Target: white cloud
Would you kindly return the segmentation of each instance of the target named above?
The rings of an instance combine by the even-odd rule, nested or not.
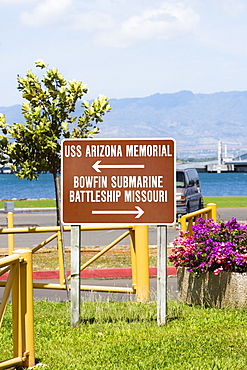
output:
[[[89,2],[70,0],[36,0],[36,6],[21,13],[21,19],[24,24],[28,26],[37,26],[48,25],[60,22],[68,27],[72,30],[82,30],[90,34],[96,44],[105,47],[122,48],[132,46],[138,43],[150,40],[169,40],[193,31],[200,21],[200,17],[192,7],[187,4],[186,0],[169,0],[161,2],[154,0],[150,7],[150,3],[144,0],[135,2],[130,4],[125,0],[96,0],[93,4]]]
[[[91,11],[91,12],[79,14],[73,16],[73,26],[78,29],[87,31],[88,32],[92,32],[111,28],[114,26],[114,22],[112,16],[109,14]]]
[[[181,3],[168,2],[164,2],[158,8],[144,10],[141,14],[131,17],[121,23],[115,23],[114,27],[109,31],[99,33],[95,35],[97,41],[105,46],[120,47],[125,47],[133,45],[137,42],[154,39],[158,39],[169,40],[178,37],[186,32],[192,32],[199,23],[200,19],[199,15],[191,8],[185,6]]]
[[[40,26],[46,24],[53,23],[60,19],[62,16],[66,15],[67,11],[72,4],[72,0],[43,0],[31,11],[25,11],[21,13],[21,19],[23,23],[29,26]]]
[[[161,7],[157,9],[148,10],[143,12],[140,16],[131,17],[127,22],[124,22],[122,29],[124,34],[134,37],[138,39],[146,39],[155,38],[168,39],[173,38],[185,31],[190,31],[198,23],[199,19],[198,15],[190,8],[185,8],[181,3],[176,6],[170,3],[163,3]]]

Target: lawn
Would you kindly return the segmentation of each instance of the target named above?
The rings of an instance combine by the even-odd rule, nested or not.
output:
[[[222,196],[223,197],[203,197],[204,201],[204,205],[206,205],[209,203],[215,203],[217,206],[217,208],[232,208],[237,207],[235,208],[242,207],[247,207],[247,197],[243,196],[226,197]]]
[[[107,253],[91,264],[89,268],[97,268],[101,269],[106,268],[127,268],[131,267],[131,255],[129,246],[116,246],[107,252]],[[58,254],[56,246],[50,248],[44,248],[34,254],[33,255],[33,271],[48,270],[59,270]],[[97,254],[97,253],[104,248],[102,247],[81,247],[81,266]],[[153,267],[157,266],[157,248],[153,247],[149,247],[149,264]],[[70,248],[66,248],[66,261],[67,269],[70,269],[71,259]]]
[[[209,203],[216,203],[218,208],[239,207],[247,207],[247,197],[243,196],[235,196],[233,197],[204,197],[204,203],[205,205]],[[38,200],[15,200],[14,203],[14,207],[17,208],[39,208],[54,207],[56,206],[55,201],[54,199],[42,199]],[[0,201],[0,209],[5,207],[4,206],[5,201]]]
[[[81,309],[81,324],[75,329],[70,329],[70,304],[44,301],[35,301],[35,354],[38,363],[47,364],[46,370],[78,370],[82,369],[89,370],[155,370],[247,370],[247,349],[247,310],[219,309],[206,309],[202,307],[190,307],[171,300],[168,304],[168,318],[166,326],[158,327],[156,320],[156,302],[145,304],[133,302],[83,302]],[[11,306],[9,305],[0,334],[0,360],[7,359],[10,355],[11,339],[10,335],[11,323]]]
[[[14,207],[17,208],[38,208],[55,207],[56,205],[55,200],[53,199],[43,199],[41,200],[17,200],[13,201],[14,203]],[[0,209],[2,208],[3,210],[5,201],[0,201]]]

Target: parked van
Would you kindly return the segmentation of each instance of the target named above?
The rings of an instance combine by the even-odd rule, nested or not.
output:
[[[190,168],[185,169],[177,169],[176,174],[176,211],[177,217],[203,208],[203,198],[201,193],[199,176],[196,169]]]

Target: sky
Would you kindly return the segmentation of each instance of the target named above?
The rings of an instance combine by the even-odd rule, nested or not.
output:
[[[38,58],[43,60],[51,67],[57,67],[67,80],[80,80],[88,86],[89,91],[85,98],[90,99],[96,98],[100,93],[112,98],[144,97],[157,93],[171,93],[183,90],[189,90],[195,93],[212,93],[222,91],[243,91],[247,89],[247,0],[173,0],[169,1],[123,0],[0,0],[0,106],[5,107],[23,102],[21,94],[17,89],[17,76],[24,76],[28,70],[32,69],[39,75],[34,63]]]

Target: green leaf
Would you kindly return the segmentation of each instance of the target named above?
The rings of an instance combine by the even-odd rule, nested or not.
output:
[[[35,61],[36,67],[40,67],[42,69],[47,67],[46,63],[44,61],[40,59],[39,59]]]

